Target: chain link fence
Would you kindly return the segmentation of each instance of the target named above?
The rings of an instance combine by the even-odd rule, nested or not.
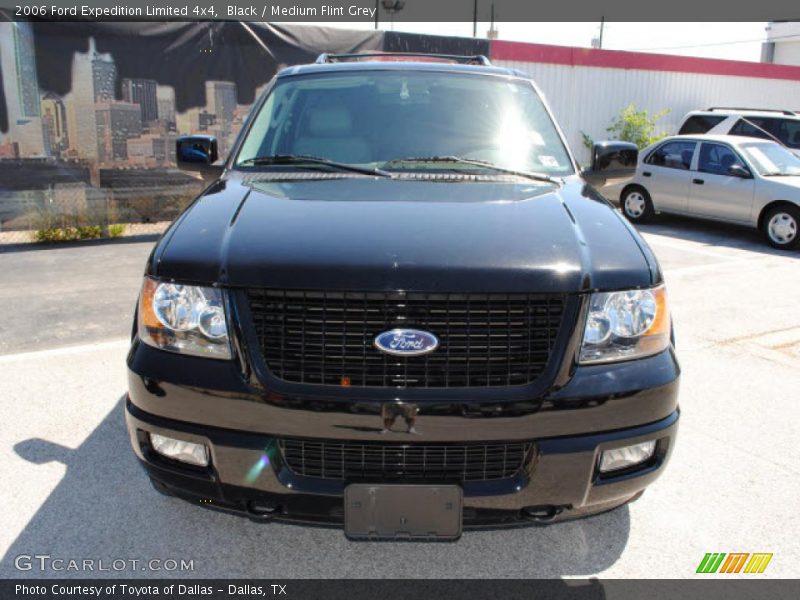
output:
[[[65,181],[45,184],[37,189],[0,189],[0,245],[56,242],[88,239],[111,238],[135,235],[161,233],[201,190],[203,186],[200,181],[175,171],[155,174],[137,170],[100,173],[100,186],[84,181]]]

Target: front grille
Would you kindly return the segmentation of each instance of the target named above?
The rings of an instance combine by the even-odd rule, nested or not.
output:
[[[480,481],[512,478],[526,463],[533,444],[525,442],[458,445],[410,445],[355,442],[315,441],[296,439],[282,439],[279,443],[285,464],[295,473],[302,476],[346,480],[362,480],[375,482],[436,480],[441,481]]]
[[[275,377],[291,382],[332,385],[446,388],[520,385],[533,382],[544,372],[563,318],[565,298],[561,295],[503,294],[321,292],[249,289],[248,294],[255,328],[267,367]],[[432,353],[414,357],[390,356],[373,347],[377,334],[398,327],[416,328],[431,332],[439,338],[440,346]]]

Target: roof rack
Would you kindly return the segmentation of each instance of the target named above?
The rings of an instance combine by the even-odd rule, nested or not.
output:
[[[324,53],[319,55],[315,62],[319,64],[353,61],[357,61],[363,59],[374,59],[403,57],[423,59],[430,59],[438,61],[487,66],[492,66],[490,61],[485,55],[455,55],[428,53],[394,52],[367,52],[365,53],[333,54]]]
[[[794,111],[781,109],[748,108],[742,107],[711,107],[705,110],[712,112],[716,110],[739,111],[767,112],[779,113],[788,116],[797,116],[798,113]]]

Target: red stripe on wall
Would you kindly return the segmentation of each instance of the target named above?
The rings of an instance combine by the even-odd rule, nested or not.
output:
[[[547,45],[495,40],[491,42],[491,58],[495,60],[503,60],[579,66],[678,72],[789,80],[800,81],[800,66],[794,66],[682,56]]]

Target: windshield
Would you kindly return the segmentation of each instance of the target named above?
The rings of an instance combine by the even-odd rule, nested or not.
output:
[[[762,176],[781,176],[800,175],[800,159],[796,155],[775,143],[752,143],[740,145],[742,150]]]
[[[572,163],[559,135],[540,98],[529,83],[497,77],[425,72],[366,71],[357,73],[335,73],[279,79],[256,117],[236,159],[239,168],[254,168],[260,164],[252,159],[274,156],[309,156],[393,171],[432,169],[473,172],[490,168],[473,163],[429,160],[435,157],[454,157],[483,161],[505,169],[561,176],[573,173]],[[428,160],[424,161],[405,161],[412,158]]]

